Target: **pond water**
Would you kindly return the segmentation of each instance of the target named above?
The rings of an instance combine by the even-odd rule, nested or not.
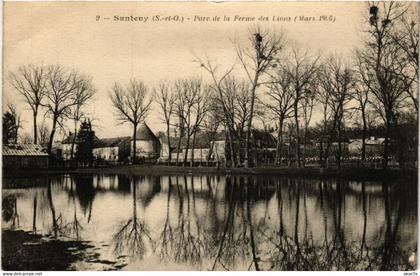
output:
[[[182,176],[63,175],[50,177],[3,179],[2,231],[33,231],[44,244],[55,240],[84,242],[91,246],[84,248],[81,257],[70,264],[66,269],[75,270],[106,270],[110,269],[133,270],[411,270],[416,268],[415,254],[417,246],[417,187],[415,182],[368,182],[333,179],[329,180],[280,177],[240,176]]]

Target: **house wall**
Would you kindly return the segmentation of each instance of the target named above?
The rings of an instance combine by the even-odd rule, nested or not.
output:
[[[70,160],[71,158],[71,144],[61,144],[62,154],[63,159],[66,160]],[[74,152],[76,152],[77,146],[76,144],[74,147]]]
[[[49,157],[47,156],[3,156],[3,168],[6,169],[47,169],[49,166]]]
[[[222,141],[214,141],[214,143],[213,154],[216,160],[225,160],[226,158],[226,141],[220,140]]]
[[[160,146],[158,141],[148,140],[136,140],[136,156],[139,157],[143,157],[147,159],[150,158],[159,158]],[[133,150],[133,140],[131,143],[131,153]]]
[[[160,158],[163,160],[168,160],[169,158],[170,150],[169,152],[169,147],[168,143],[164,142],[161,139],[160,142]]]
[[[93,155],[95,159],[102,159],[106,161],[119,161],[119,148],[117,147],[106,147],[102,148],[94,148],[92,151]]]
[[[372,140],[367,139],[365,142],[366,150],[366,155],[367,157],[372,156],[379,156],[383,154],[383,150],[384,146],[382,143],[372,143]],[[351,155],[353,155],[360,156],[362,151],[362,140],[360,139],[353,141],[349,144],[349,151]]]
[[[203,162],[207,161],[207,157],[209,153],[210,149],[208,148],[204,148],[200,149],[194,149],[194,161],[197,162]],[[183,162],[186,150],[184,148],[179,154],[179,162]],[[190,148],[188,151],[188,155],[187,160],[190,161],[192,160],[192,152],[193,152]],[[175,161],[177,157],[177,153],[175,152],[173,153],[172,154],[172,160]]]

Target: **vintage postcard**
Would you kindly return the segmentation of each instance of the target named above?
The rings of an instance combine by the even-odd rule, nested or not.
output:
[[[156,271],[417,271],[418,223],[418,135],[419,3],[413,2],[87,2],[7,2],[3,3],[2,174],[1,267],[3,271]]]

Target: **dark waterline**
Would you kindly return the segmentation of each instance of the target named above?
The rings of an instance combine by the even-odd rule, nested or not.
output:
[[[412,270],[417,267],[413,257],[417,247],[417,187],[415,182],[391,181],[374,182],[337,179],[324,180],[304,178],[248,176],[183,176],[63,175],[53,177],[3,178],[2,207],[3,252],[2,256],[3,270],[21,270],[19,258],[25,258],[28,270],[35,269],[42,270],[42,259],[31,257],[31,246],[42,246],[53,256],[58,256],[59,251],[76,257],[69,259],[57,257],[62,269],[79,270],[103,270],[114,269],[137,270]],[[13,246],[22,246],[22,252],[30,253],[17,256],[4,242],[5,237],[13,241]],[[51,267],[44,263],[45,270]]]

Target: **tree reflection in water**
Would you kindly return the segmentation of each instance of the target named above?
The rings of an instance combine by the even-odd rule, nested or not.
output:
[[[160,248],[159,254],[159,258],[163,260],[170,259],[168,258],[172,255],[173,245],[174,235],[172,227],[170,223],[169,213],[170,211],[170,201],[172,189],[172,178],[168,176],[168,187],[166,205],[166,216],[163,228],[158,241],[157,242],[157,248]]]
[[[62,228],[62,233],[64,236],[72,238],[78,241],[80,240],[80,231],[84,229],[83,228],[77,215],[77,207],[75,191],[75,185],[79,184],[79,186],[81,185],[88,186],[89,183],[82,181],[82,183],[80,183],[81,179],[79,178],[70,178],[70,194],[71,204],[73,207],[73,212],[72,219],[69,223],[65,224]]]
[[[52,226],[51,232],[52,232],[54,238],[58,238],[62,233],[62,219],[61,214],[57,217],[52,195],[52,180],[50,179],[48,184],[47,191],[47,196],[51,212]]]
[[[220,264],[223,269],[228,270],[228,267],[234,265],[236,260],[243,260],[249,253],[248,243],[249,243],[247,218],[245,216],[245,209],[243,205],[244,200],[242,198],[247,191],[244,191],[246,185],[243,178],[237,179],[239,178],[227,176],[226,179],[226,193],[225,195],[227,203],[227,215],[225,218],[223,231],[220,236],[216,236],[214,242],[218,249],[212,266],[212,270],[216,269],[217,264]]]
[[[319,187],[319,198],[323,212],[324,240],[320,243],[315,241],[312,236],[303,235],[303,239],[299,240],[298,226],[300,205],[299,201],[301,196],[305,197],[305,193],[300,192],[300,185],[296,186],[297,192],[295,196],[295,222],[293,235],[287,235],[283,225],[283,210],[282,185],[278,185],[277,195],[280,220],[279,229],[274,232],[278,235],[270,235],[270,228],[260,226],[257,230],[263,239],[259,243],[263,251],[262,255],[266,257],[262,261],[264,269],[273,270],[386,270],[399,268],[399,270],[414,269],[408,262],[408,254],[396,244],[398,228],[406,207],[406,201],[402,200],[390,209],[390,186],[384,183],[382,195],[385,207],[385,222],[376,235],[378,240],[383,240],[382,244],[378,246],[374,243],[368,246],[366,238],[367,228],[367,207],[365,186],[362,182],[362,201],[363,223],[362,238],[358,241],[346,241],[345,234],[345,184],[337,180],[335,192],[332,188],[332,184],[321,180]],[[333,233],[328,233],[328,214],[332,214]],[[307,231],[307,225],[305,221],[303,231]],[[391,209],[397,211],[391,216]]]
[[[123,224],[119,231],[113,235],[114,251],[115,255],[120,256],[127,254],[131,257],[138,259],[143,259],[144,255],[146,252],[146,248],[145,237],[152,247],[153,249],[153,241],[151,237],[150,232],[147,227],[145,223],[137,215],[137,186],[136,179],[137,178],[133,177],[131,185],[132,189],[133,201],[133,207],[132,218],[128,220],[125,224]]]
[[[173,248],[175,249],[174,254],[174,261],[181,263],[200,264],[202,260],[204,249],[204,235],[201,233],[202,229],[198,220],[196,212],[194,184],[194,177],[190,177],[191,183],[191,191],[189,190],[188,185],[187,176],[180,177],[176,176],[176,187],[179,201],[178,218],[176,225],[173,229]]]
[[[3,226],[12,229],[20,228],[23,223],[23,229],[47,233],[56,238],[62,237],[78,240],[90,239],[99,246],[112,240],[111,250],[117,257],[129,256],[137,260],[157,257],[163,265],[183,264],[192,269],[235,270],[413,270],[416,264],[407,260],[416,248],[409,231],[416,231],[417,211],[417,188],[409,185],[404,186],[393,183],[363,182],[332,179],[312,179],[277,177],[233,176],[177,176],[152,178],[112,176],[114,180],[107,187],[108,176],[102,175],[93,185],[94,178],[85,176],[49,178],[45,185],[26,192],[11,190],[3,196]],[[111,202],[117,204],[129,204],[129,216],[116,229],[110,231],[106,226],[118,216],[111,212],[102,218],[103,212],[95,212],[91,222],[93,199],[98,209]],[[157,219],[146,220],[151,211]],[[96,238],[96,231],[101,231],[101,238]]]

